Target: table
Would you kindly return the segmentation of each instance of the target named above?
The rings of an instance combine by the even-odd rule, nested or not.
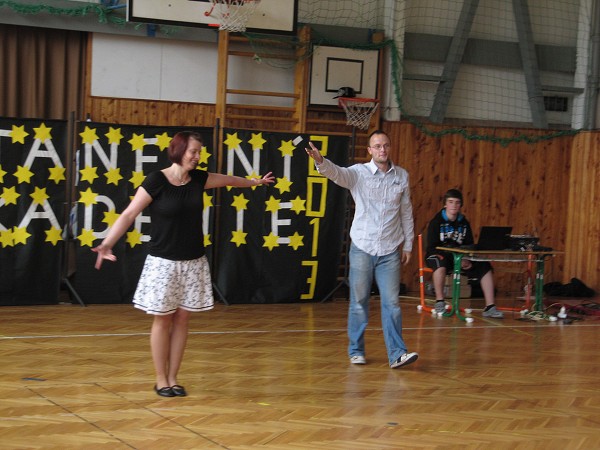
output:
[[[498,250],[494,251],[486,250],[479,250],[457,247],[436,247],[438,250],[452,253],[454,265],[452,288],[452,309],[443,316],[451,316],[455,313],[462,321],[467,319],[461,315],[459,306],[460,298],[460,286],[461,262],[464,257],[472,261],[505,262],[524,262],[536,264],[535,286],[535,300],[533,308],[534,311],[543,311],[544,264],[546,259],[562,253],[557,251],[550,250],[538,251],[533,250],[529,251]]]

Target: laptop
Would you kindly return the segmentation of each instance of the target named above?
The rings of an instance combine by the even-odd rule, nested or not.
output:
[[[513,228],[509,226],[482,226],[480,230],[478,242],[475,246],[476,250],[487,250],[491,251],[500,250],[506,250],[510,248],[510,235]]]

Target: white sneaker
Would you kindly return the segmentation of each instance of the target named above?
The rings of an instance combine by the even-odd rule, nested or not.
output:
[[[364,356],[362,355],[355,355],[351,357],[350,356],[350,360],[351,364],[358,364],[362,365],[366,364],[366,360]]]
[[[418,353],[414,352],[410,352],[412,353],[406,353],[402,355],[395,361],[391,364],[390,365],[391,368],[397,368],[401,366],[410,364],[414,362],[418,359]]]

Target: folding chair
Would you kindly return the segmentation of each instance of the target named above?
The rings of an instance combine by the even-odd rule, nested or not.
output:
[[[432,312],[434,308],[426,305],[426,296],[425,277],[425,273],[433,274],[433,270],[425,265],[424,250],[423,237],[422,233],[418,235],[418,251],[419,277],[420,299],[420,303],[417,308],[421,311]],[[464,312],[470,313],[470,309],[459,308]]]
[[[422,234],[418,234],[418,251],[419,277],[420,299],[420,303],[418,307],[419,310],[423,310],[429,312],[431,312],[433,308],[426,305],[425,300],[425,283],[424,274],[427,273],[433,274],[433,270],[425,265],[423,243],[423,238]]]

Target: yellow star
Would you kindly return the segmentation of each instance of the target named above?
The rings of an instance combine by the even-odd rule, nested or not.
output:
[[[290,187],[293,183],[285,177],[281,177],[283,178],[277,178],[277,182],[275,186],[279,191],[280,193],[281,194],[285,192],[290,192]]]
[[[87,246],[92,247],[94,243],[95,237],[92,230],[87,229],[83,228],[81,233],[77,238],[80,242],[81,247],[82,246]]]
[[[45,202],[49,197],[49,196],[46,192],[46,188],[41,188],[35,187],[34,191],[30,196],[33,200],[33,204],[43,205]]]
[[[247,233],[242,231],[243,230],[236,230],[232,231],[232,237],[230,241],[230,242],[235,243],[237,247],[238,247],[243,244],[247,244],[246,239]]]
[[[0,164],[0,183],[3,183],[4,181],[4,175],[8,174],[7,173],[6,171],[2,170],[2,166]]]
[[[111,168],[103,175],[105,176],[107,180],[107,184],[111,184],[118,185],[118,182],[123,178],[120,174],[120,168]]]
[[[209,159],[211,155],[212,154],[208,152],[206,147],[204,146],[203,146],[200,153],[199,158],[199,165],[203,165],[207,164]]]
[[[144,135],[139,135],[135,133],[133,133],[133,138],[128,141],[131,145],[132,149],[132,151],[140,150],[141,151],[146,144],[144,140]]]
[[[0,244],[1,242],[3,248],[14,245],[14,243],[12,235],[12,229],[8,229],[4,231],[0,231]]]
[[[169,146],[169,145],[172,139],[165,131],[164,133],[160,135],[156,135],[156,140],[157,138],[156,144],[162,152],[163,151]]]
[[[205,190],[203,194],[203,198],[204,210],[205,210],[208,208],[213,206],[212,200],[213,196],[208,195]]]
[[[268,236],[263,236],[264,242],[263,247],[268,247],[271,252],[274,247],[278,247],[279,245],[277,241],[278,240],[278,236],[274,235],[272,231]]]
[[[263,148],[263,147],[266,142],[266,140],[262,138],[262,133],[257,133],[259,134],[252,133],[252,138],[248,141],[251,145],[253,150],[258,150]]]
[[[116,220],[120,215],[114,210],[108,210],[110,211],[104,213],[104,218],[102,222],[106,223],[109,227],[113,225]]]
[[[30,179],[33,175],[33,174],[29,169],[28,167],[23,167],[18,165],[17,170],[13,175],[18,179],[18,183],[30,183]]]
[[[0,198],[4,199],[5,203],[5,205],[11,204],[11,203],[16,205],[16,199],[21,196],[16,191],[16,190],[15,186],[13,186],[9,188],[3,187],[3,192],[0,196]]]
[[[132,172],[132,177],[128,180],[133,184],[134,188],[135,188],[139,187],[144,180],[145,179],[145,175],[141,172],[134,172],[136,171]]]
[[[204,246],[207,247],[211,245],[212,245],[211,239],[210,236],[212,235],[208,234],[205,234],[204,237]]]
[[[127,237],[126,240],[127,242],[132,248],[142,243],[141,238],[143,235],[136,229],[135,229],[130,232],[127,233]]]
[[[303,238],[304,236],[299,235],[297,231],[291,236],[289,237],[290,241],[288,245],[296,250],[301,246],[303,246]]]
[[[31,234],[27,232],[25,227],[19,228],[21,227],[14,227],[13,229],[12,236],[14,245],[21,243],[22,244],[26,244],[27,239],[31,236]]]
[[[120,144],[120,142],[123,137],[123,136],[120,132],[121,128],[116,128],[109,127],[109,132],[104,135],[108,138],[108,143],[111,144]]]
[[[266,205],[266,211],[273,212],[278,211],[279,209],[280,204],[280,200],[275,199],[272,195],[265,203]]]
[[[12,125],[12,131],[8,134],[10,135],[12,139],[12,143],[19,143],[24,144],[24,138],[30,134],[24,131],[24,126],[17,127],[16,125]]]
[[[92,167],[86,166],[85,168],[80,170],[81,176],[81,181],[86,181],[92,184],[97,177],[98,179],[97,171],[97,167]]]
[[[38,139],[43,142],[47,140],[51,139],[51,128],[46,127],[44,123],[43,123],[37,128],[34,127],[35,135],[35,139]]]
[[[45,231],[46,235],[45,243],[46,242],[50,242],[53,244],[52,245],[56,246],[57,242],[62,240],[61,231],[60,229],[55,227],[51,227],[50,229]]]
[[[241,195],[234,195],[234,199],[231,205],[236,208],[236,212],[237,211],[248,209],[247,208],[248,199],[245,198],[244,194],[239,194]]]
[[[227,133],[227,138],[224,142],[228,147],[229,150],[231,150],[239,147],[242,141],[237,137],[237,133],[232,134],[234,135],[228,134]]]
[[[98,140],[98,135],[97,137],[96,129],[91,129],[87,126],[85,126],[85,128],[83,132],[79,133],[79,134],[82,138],[82,143],[85,144],[92,144],[96,141]]]
[[[280,150],[282,154],[282,156],[287,156],[285,155],[293,156],[293,152],[295,149],[295,147],[292,141],[283,141],[281,145],[278,150]]]
[[[301,199],[298,195],[297,197],[289,202],[293,205],[290,209],[298,214],[300,214],[301,211],[305,211],[306,209],[305,204],[306,200]]]
[[[48,169],[50,174],[49,176],[49,180],[51,180],[55,182],[55,184],[60,184],[58,183],[62,180],[66,180],[65,173],[66,168],[62,167],[55,166]]]
[[[80,197],[79,202],[84,204],[85,206],[89,206],[93,204],[97,204],[96,197],[97,199],[97,194],[94,192],[90,190],[92,189],[88,187],[86,191],[80,192]]]

